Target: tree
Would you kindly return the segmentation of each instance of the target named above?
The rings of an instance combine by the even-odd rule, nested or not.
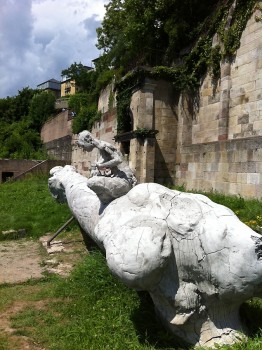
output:
[[[29,121],[23,120],[24,121],[17,122],[10,124],[5,123],[1,129],[0,136],[0,158],[23,159],[47,159],[47,154],[43,148],[39,133],[31,128]]]
[[[55,100],[56,100],[55,96],[52,92],[44,91],[38,94],[34,95],[30,103],[29,114],[29,120],[33,129],[38,131],[39,133],[41,128],[48,118],[52,116],[55,112]]]
[[[4,98],[5,99],[0,99],[0,120],[3,120],[7,122],[11,123],[15,121],[19,121],[23,119],[23,117],[27,116],[29,112],[30,103],[34,95],[38,94],[40,90],[29,89],[31,88],[27,87],[19,91],[17,96]]]
[[[156,65],[171,64],[174,59],[182,48],[186,46],[195,39],[201,28],[202,22],[210,13],[219,0],[187,0],[183,1],[179,0],[111,0],[106,7],[106,13],[103,21],[101,27],[97,29],[98,41],[97,47],[103,50],[108,60],[109,64],[116,68],[123,66],[128,70],[138,65]]]
[[[72,129],[75,134],[76,134],[84,130],[90,130],[90,132],[95,121],[99,120],[101,117],[101,112],[100,114],[97,110],[97,106],[96,105],[92,105],[90,106],[82,106],[79,112],[76,116],[73,121]]]
[[[76,85],[83,91],[90,92],[95,89],[96,77],[96,72],[88,67],[84,66],[81,62],[76,64],[76,62],[66,69],[62,70],[61,75],[69,78],[75,81]]]
[[[28,116],[29,112],[30,104],[32,99],[36,94],[40,93],[40,90],[35,90],[28,87],[24,87],[21,91],[18,91],[18,94],[15,100],[16,100],[16,112],[20,119],[25,116]]]
[[[12,123],[11,122],[15,121],[18,116],[16,114],[16,97],[6,97],[8,98],[0,99],[0,118],[1,122],[3,121]]]

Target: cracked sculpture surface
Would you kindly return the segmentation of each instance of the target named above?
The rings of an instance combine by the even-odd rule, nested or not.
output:
[[[140,184],[131,189],[127,194],[114,200],[105,206],[94,192],[87,185],[87,179],[76,172],[72,166],[52,168],[49,187],[54,198],[61,202],[66,201],[70,209],[82,228],[100,247],[106,254],[107,263],[112,273],[128,286],[137,290],[145,290],[150,293],[158,315],[167,328],[185,342],[190,344],[211,347],[215,344],[231,344],[243,338],[246,331],[239,318],[239,307],[245,301],[255,296],[260,297],[262,293],[262,238],[239,220],[231,210],[223,206],[216,204],[203,195],[185,193],[168,189],[158,184]]]
[[[88,180],[88,185],[98,196],[103,203],[108,203],[114,199],[126,194],[137,182],[135,177],[132,171],[124,160],[120,151],[116,149],[113,145],[107,142],[96,139],[89,131],[86,130],[79,133],[78,138],[77,145],[87,152],[91,152],[95,147],[99,153],[99,159],[93,166],[93,171],[91,172],[91,176]]]

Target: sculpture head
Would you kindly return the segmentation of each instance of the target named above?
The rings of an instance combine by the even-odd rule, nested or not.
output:
[[[66,194],[65,192],[65,188],[62,182],[62,179],[64,179],[66,174],[66,176],[70,176],[70,173],[74,173],[76,171],[74,167],[72,166],[66,165],[65,167],[59,166],[57,166],[51,169],[50,172],[51,177],[48,180],[48,186],[52,196],[55,200],[62,204],[63,203],[67,202]]]
[[[77,145],[81,147],[85,150],[89,152],[93,150],[95,146],[94,143],[94,138],[90,132],[86,130],[81,132],[78,135]]]

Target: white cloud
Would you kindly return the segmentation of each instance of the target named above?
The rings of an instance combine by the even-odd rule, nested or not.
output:
[[[96,38],[96,29],[100,24],[105,12],[104,5],[110,1],[108,0],[0,0],[0,98],[16,95],[18,91],[27,86],[34,88],[39,84],[51,78],[60,79],[61,70],[67,68],[74,62],[80,62],[86,65],[91,65],[91,61],[99,55],[99,51],[95,48]]]

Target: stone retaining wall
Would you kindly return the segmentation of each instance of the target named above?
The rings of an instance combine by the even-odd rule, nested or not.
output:
[[[262,194],[262,137],[256,137],[244,139],[231,140],[186,146],[182,147],[181,158],[181,162],[177,167],[176,176],[177,180],[177,184],[186,186],[186,188],[201,191],[207,191],[214,190],[223,193],[248,197],[261,198]]]
[[[38,160],[34,160],[12,159],[0,159],[0,183],[1,183],[13,178],[22,179],[28,172],[33,173],[39,173],[48,175],[51,168],[58,166],[63,166],[68,163],[64,161],[54,160],[44,160],[46,161]]]
[[[262,21],[256,21],[256,17],[261,17],[261,11],[257,9],[248,22],[241,38],[241,44],[233,60],[221,62],[221,77],[216,81],[208,74],[203,78],[201,86],[197,94],[189,96],[185,94],[177,95],[173,90],[172,85],[164,81],[145,80],[145,85],[133,91],[130,108],[132,113],[133,129],[142,128],[158,131],[155,138],[140,138],[132,137],[128,140],[115,142],[114,138],[117,133],[117,121],[115,106],[115,94],[111,85],[101,92],[98,107],[102,114],[101,120],[95,124],[92,132],[95,137],[113,143],[124,153],[136,175],[139,182],[156,182],[164,184],[184,185],[188,189],[204,191],[213,190],[230,194],[260,198],[262,194],[262,145]],[[87,153],[75,146],[76,135],[72,137],[72,163],[81,172],[89,177],[91,165],[96,162],[98,156],[97,152]],[[214,46],[219,43],[216,35],[213,41]]]
[[[183,185],[189,189],[204,191],[213,190],[229,194],[260,198],[262,194],[262,100],[262,23],[255,20],[256,16],[261,16],[261,11],[257,10],[249,20],[241,38],[241,43],[233,62],[221,62],[221,79],[214,84],[211,76],[207,75],[203,80],[197,101],[193,96],[180,95],[178,118],[176,166],[175,184]]]

